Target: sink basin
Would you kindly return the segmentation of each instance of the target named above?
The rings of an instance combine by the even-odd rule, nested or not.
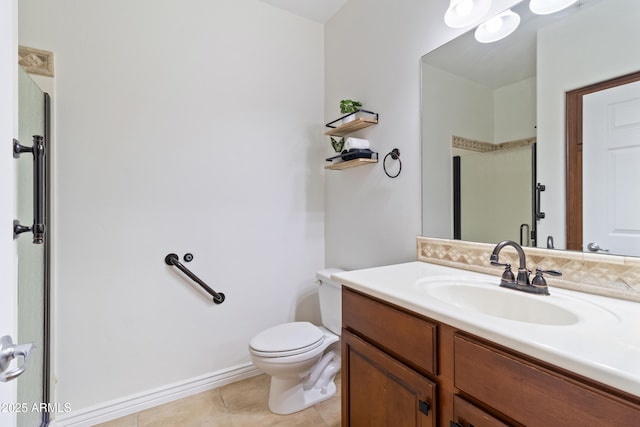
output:
[[[571,309],[558,304],[552,297],[528,294],[515,290],[500,288],[496,282],[490,283],[482,279],[454,277],[434,278],[417,281],[417,286],[432,298],[464,310],[472,311],[495,317],[516,321],[544,325],[550,325],[563,326],[577,324],[581,318]]]

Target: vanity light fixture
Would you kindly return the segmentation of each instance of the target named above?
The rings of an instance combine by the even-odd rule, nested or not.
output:
[[[491,0],[450,0],[450,5],[445,14],[444,21],[449,27],[456,28],[464,27],[472,24],[477,20],[483,17],[489,9],[491,5]]]
[[[502,39],[514,32],[519,25],[521,17],[510,9],[490,19],[478,26],[475,32],[475,37],[478,42],[485,43],[491,43]]]
[[[529,7],[532,12],[539,15],[543,15],[555,13],[564,9],[574,4],[578,0],[531,0]]]

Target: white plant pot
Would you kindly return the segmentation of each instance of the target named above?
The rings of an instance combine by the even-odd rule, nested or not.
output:
[[[354,113],[342,119],[342,123],[343,125],[348,123],[356,119],[356,114]]]

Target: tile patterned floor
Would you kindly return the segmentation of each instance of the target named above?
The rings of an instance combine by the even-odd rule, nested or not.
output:
[[[269,426],[290,427],[302,426],[307,427],[339,427],[341,419],[340,392],[340,373],[336,378],[337,394],[330,399],[300,412],[284,416],[272,414],[267,407],[269,376],[261,375],[188,397],[99,425],[99,427],[243,427]]]

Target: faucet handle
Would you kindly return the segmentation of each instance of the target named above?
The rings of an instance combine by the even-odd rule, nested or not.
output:
[[[501,278],[501,283],[503,284],[507,283],[511,284],[516,282],[515,276],[511,269],[511,263],[502,263],[498,262],[498,257],[496,254],[492,254],[490,258],[490,264],[493,266],[505,267],[504,271]]]
[[[548,274],[554,276],[562,276],[562,272],[555,270],[543,270],[538,267],[537,269],[536,267],[536,274],[531,283],[534,286],[543,287],[547,287],[547,285],[546,281],[543,276],[543,274]]]
[[[543,270],[538,267],[536,269],[536,276],[539,272],[542,276],[543,272],[544,274],[548,274],[554,276],[562,276],[562,272],[561,272],[557,270]]]
[[[515,283],[515,276],[511,269],[511,264],[507,263],[500,263],[495,261],[491,261],[491,265],[505,267],[505,269],[502,275],[501,279],[501,283]]]
[[[513,283],[515,282],[515,276],[511,269],[511,265],[508,263],[504,264],[505,268],[505,269],[500,280],[504,283],[504,282]]]

